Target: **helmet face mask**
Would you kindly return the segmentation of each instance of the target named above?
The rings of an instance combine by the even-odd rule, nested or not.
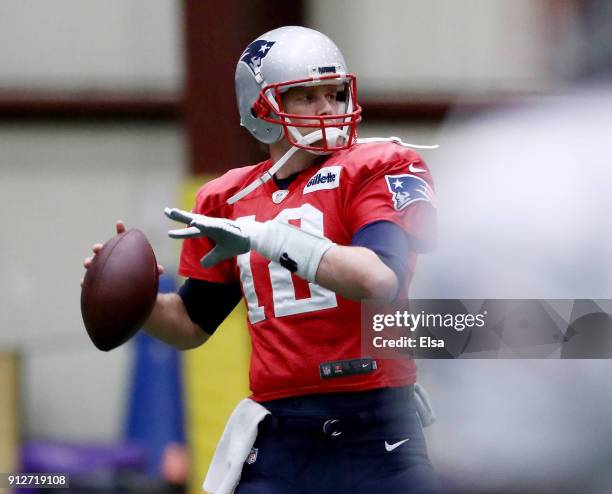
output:
[[[348,148],[356,142],[357,126],[361,118],[361,109],[357,102],[357,86],[355,76],[347,73],[345,61],[337,46],[326,36],[311,29],[295,26],[289,26],[273,30],[259,37],[248,46],[241,56],[236,69],[236,92],[242,125],[257,139],[267,144],[278,142],[284,138],[293,146],[318,154],[325,154]],[[304,87],[343,84],[346,90],[339,92],[337,114],[308,115],[286,112],[281,96],[293,87]]]
[[[253,109],[257,117],[263,121],[282,126],[284,136],[291,145],[307,150],[328,153],[348,148],[355,143],[357,135],[357,125],[361,119],[361,108],[352,109],[357,97],[356,76],[349,74],[332,74],[324,76],[265,85],[260,92],[258,100],[254,104]],[[298,87],[309,87],[315,85],[329,85],[338,82],[344,85],[344,89],[338,92],[339,113],[320,115],[308,115],[287,112],[284,107],[282,95],[290,89]],[[304,133],[299,130],[310,132],[320,131],[321,139],[312,143],[302,141]]]

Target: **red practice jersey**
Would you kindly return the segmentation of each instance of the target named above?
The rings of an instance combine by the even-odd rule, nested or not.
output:
[[[262,401],[305,394],[370,390],[375,388],[402,386],[414,383],[417,374],[414,362],[409,359],[377,361],[377,369],[370,373],[327,379],[320,378],[319,365],[324,362],[367,357],[361,354],[360,303],[348,300],[316,284],[305,281],[275,262],[271,262],[253,251],[221,263],[212,268],[203,268],[198,261],[213,247],[207,237],[184,240],[179,269],[182,276],[219,283],[240,282],[248,312],[248,324],[252,345],[250,384],[254,400]],[[411,236],[414,245],[426,247],[434,242],[435,216],[431,175],[419,155],[402,145],[388,141],[354,145],[347,150],[337,152],[300,173],[289,185],[286,192],[280,192],[274,181],[269,181],[235,204],[227,205],[227,199],[258,177],[271,166],[270,161],[232,170],[203,186],[196,197],[195,213],[235,220],[250,219],[262,222],[276,219],[326,237],[340,245],[350,245],[353,236],[361,227],[383,219],[397,224]],[[416,254],[411,252],[406,286],[411,278]]]

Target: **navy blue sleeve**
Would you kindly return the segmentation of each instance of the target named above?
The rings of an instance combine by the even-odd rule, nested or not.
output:
[[[404,285],[408,268],[409,252],[414,250],[411,245],[410,237],[397,225],[388,221],[376,221],[361,228],[355,233],[352,239],[351,245],[365,247],[375,252],[382,261],[395,273],[400,287]]]
[[[178,291],[190,318],[194,323],[201,327],[204,332],[212,335],[219,326],[236,306],[242,297],[242,293],[238,283],[225,284],[200,280],[192,278],[188,278]]]

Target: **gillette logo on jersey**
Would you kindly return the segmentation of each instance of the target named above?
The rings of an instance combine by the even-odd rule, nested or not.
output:
[[[255,76],[260,72],[262,61],[275,43],[274,41],[256,40],[249,45],[244,52],[240,60],[248,66]]]
[[[303,194],[314,192],[319,190],[332,189],[339,187],[340,183],[340,175],[342,168],[341,166],[331,166],[327,167],[323,167],[313,176],[309,180],[303,190]]]
[[[387,185],[392,197],[394,209],[398,211],[417,201],[425,201],[434,204],[434,193],[432,187],[424,180],[417,176],[406,174],[400,175],[385,175]]]

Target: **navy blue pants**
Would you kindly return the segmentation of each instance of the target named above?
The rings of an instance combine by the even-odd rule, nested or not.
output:
[[[388,388],[359,393],[344,393],[325,395],[312,395],[271,401],[262,404],[272,412],[260,425],[257,439],[244,467],[241,480],[234,494],[290,494],[331,493],[338,494],[383,493],[387,494],[440,493],[441,489],[428,457],[421,425],[414,404],[413,387],[401,388]]]

